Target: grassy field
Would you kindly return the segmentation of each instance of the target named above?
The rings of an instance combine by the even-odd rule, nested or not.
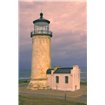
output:
[[[19,82],[19,105],[86,105],[87,101],[86,103],[87,95],[87,87],[86,83],[81,83],[81,89],[74,92],[67,92],[52,90],[37,90],[31,91],[33,90],[29,90],[25,87],[27,87],[27,81],[22,81],[24,82]]]
[[[75,102],[67,101],[59,99],[50,99],[38,97],[28,96],[21,96],[20,94],[19,99],[19,105],[85,105],[87,104]]]

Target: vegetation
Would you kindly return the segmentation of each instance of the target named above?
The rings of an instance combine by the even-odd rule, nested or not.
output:
[[[25,79],[27,80],[19,80],[19,84],[25,83],[29,83],[29,80]]]
[[[22,80],[20,81],[19,82],[19,105],[86,105],[87,101],[86,103],[87,95],[87,83],[86,81],[82,81],[81,84],[81,89],[74,92],[68,92],[53,90],[34,90],[34,91],[27,89],[27,88],[29,81],[30,80]],[[66,100],[65,97],[65,93],[66,95]]]
[[[87,105],[83,103],[73,102],[68,101],[57,99],[50,99],[38,97],[34,98],[33,96],[21,96],[20,94],[19,99],[19,105]]]
[[[87,81],[81,81],[80,84],[83,85],[87,85]]]

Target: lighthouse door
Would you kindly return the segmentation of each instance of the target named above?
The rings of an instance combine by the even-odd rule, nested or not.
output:
[[[77,85],[75,85],[75,90],[77,90]]]

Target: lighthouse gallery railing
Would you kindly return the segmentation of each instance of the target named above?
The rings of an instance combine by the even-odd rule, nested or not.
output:
[[[47,35],[52,37],[52,32],[50,31],[42,30],[38,30],[36,31],[32,31],[31,33],[31,37],[37,35]]]

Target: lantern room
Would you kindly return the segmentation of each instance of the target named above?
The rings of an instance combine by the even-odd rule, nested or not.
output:
[[[33,21],[34,27],[34,31],[31,32],[31,37],[35,36],[36,35],[46,35],[52,37],[52,33],[53,32],[49,31],[49,27],[50,21],[43,18],[43,13],[40,13],[40,18],[36,20]]]

